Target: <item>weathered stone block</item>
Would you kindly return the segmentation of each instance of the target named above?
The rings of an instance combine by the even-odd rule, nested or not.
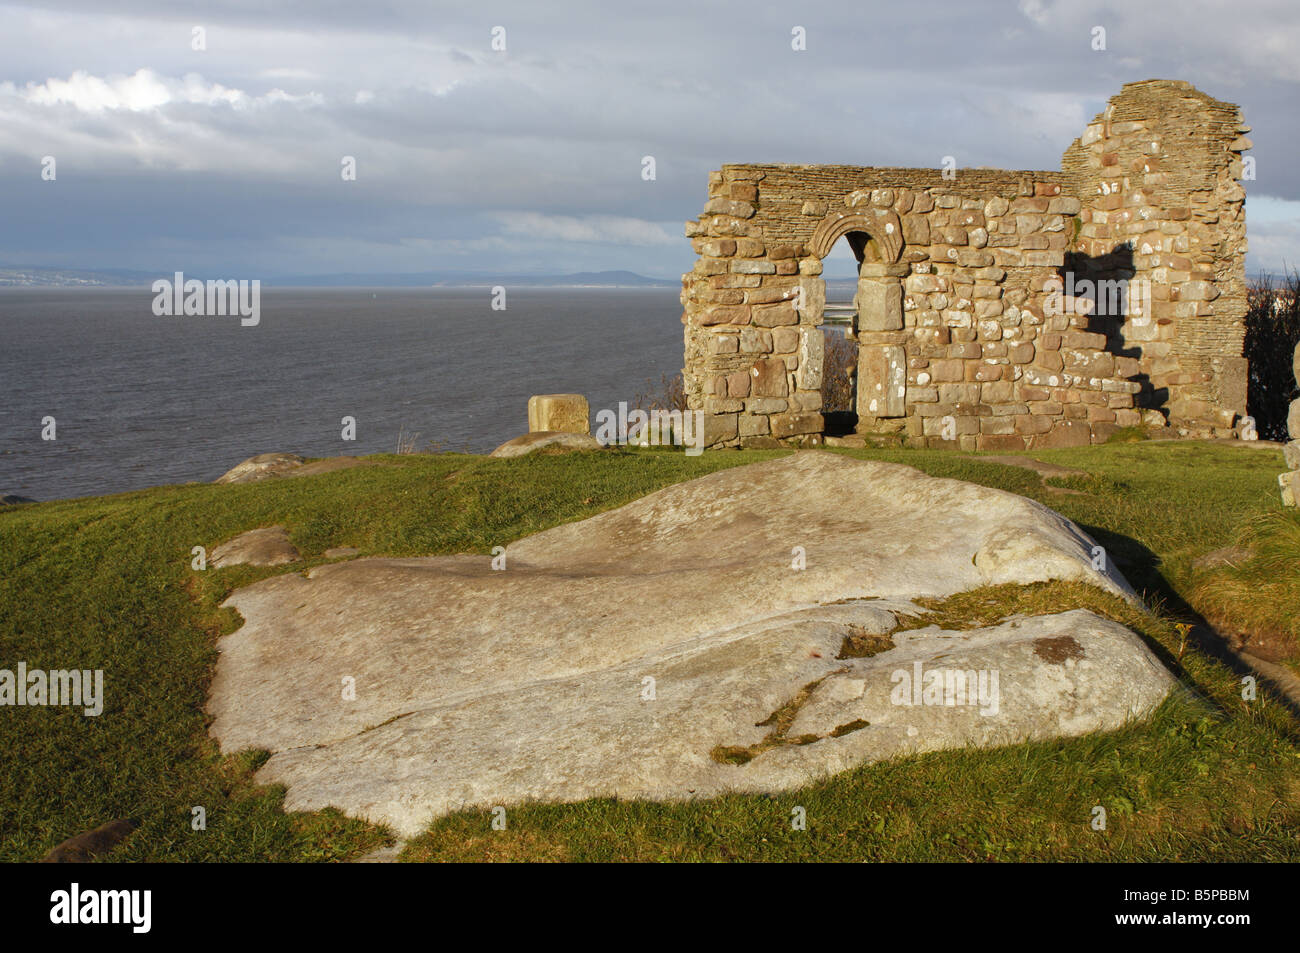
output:
[[[781,354],[788,354],[798,350],[800,339],[800,329],[793,326],[775,327],[772,332],[773,348],[774,353]]]
[[[1293,470],[1278,475],[1278,480],[1281,492],[1282,502],[1284,506],[1294,507],[1300,504],[1300,471]]]
[[[1016,433],[1026,436],[1033,436],[1049,432],[1054,420],[1049,416],[1040,416],[1033,413],[1015,416],[1014,427]]]
[[[715,198],[708,201],[703,208],[706,215],[725,215],[743,219],[752,217],[756,211],[754,205],[748,202],[721,198]]]
[[[760,415],[767,415],[784,412],[788,409],[788,400],[776,398],[751,398],[746,405],[746,411],[751,414]]]
[[[1026,449],[1026,438],[1016,434],[980,434],[976,440],[976,448],[983,451],[1020,451]]]
[[[1033,437],[1029,449],[1048,449],[1091,445],[1091,429],[1085,420],[1062,420],[1054,425],[1048,433]]]
[[[740,325],[748,323],[750,319],[750,307],[745,305],[721,305],[708,308],[700,314],[699,322],[701,326],[713,326],[725,324]]]
[[[742,400],[720,397],[706,399],[704,409],[706,414],[734,414],[742,410],[744,405]]]
[[[1219,293],[1213,282],[1205,281],[1186,281],[1172,289],[1176,296],[1171,300],[1184,301],[1211,301],[1218,297]]]
[[[590,415],[588,402],[585,396],[578,394],[531,395],[528,402],[528,412],[529,432],[547,431],[586,434],[590,433]]]
[[[805,391],[801,390],[792,395],[790,409],[798,411],[821,411],[823,404],[821,391]]]
[[[713,240],[697,241],[696,246],[697,252],[704,256],[716,258],[732,257],[736,251],[736,242],[732,238],[722,240]]]
[[[824,332],[818,327],[802,327],[800,331],[798,358],[798,368],[796,372],[796,384],[802,390],[816,391],[821,388],[823,380],[824,351],[825,343]]]
[[[745,292],[745,303],[752,305],[759,304],[768,304],[793,300],[796,293],[795,289],[782,287],[768,287],[755,289]]]
[[[751,376],[748,371],[740,370],[727,376],[727,397],[732,398],[744,398],[749,396],[750,390]]]
[[[751,379],[751,390],[754,396],[779,398],[788,396],[788,388],[785,361],[777,359],[767,359],[756,362],[749,372]]]
[[[855,302],[858,312],[858,325],[861,330],[882,331],[901,329],[904,323],[902,285],[897,279],[859,279]]]
[[[797,286],[799,290],[794,300],[797,312],[801,321],[807,324],[820,325],[823,319],[825,300],[825,281],[815,277],[802,277]]]
[[[899,417],[904,415],[906,388],[906,361],[904,349],[900,346],[859,346],[857,410],[861,418]]]
[[[744,353],[771,353],[773,349],[773,341],[772,332],[764,329],[747,327],[741,329],[739,337],[739,352]]]
[[[824,428],[824,420],[821,413],[789,413],[770,416],[771,435],[776,438],[783,438],[803,434],[812,434],[821,433]]]
[[[798,324],[798,315],[792,301],[785,301],[764,305],[752,305],[752,321],[754,325],[768,328]]]
[[[1300,439],[1294,439],[1285,444],[1283,449],[1284,459],[1288,468],[1295,470],[1300,468]]]
[[[729,334],[710,334],[709,352],[716,355],[731,353],[736,353],[738,349],[739,338],[737,334],[731,333]]]

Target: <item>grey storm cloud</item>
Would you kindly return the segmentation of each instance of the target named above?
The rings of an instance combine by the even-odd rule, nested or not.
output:
[[[736,2],[430,4],[325,2],[127,2],[0,4],[0,204],[0,262],[69,266],[305,273],[438,270],[567,271],[622,268],[668,277],[690,267],[691,253],[680,226],[700,212],[709,171],[728,161],[830,162],[935,167],[949,154],[962,166],[1054,169],[1071,141],[1123,82],[1154,77],[1187,79],[1212,95],[1241,104],[1256,144],[1257,180],[1248,183],[1253,268],[1300,262],[1300,176],[1294,166],[1300,11],[1292,2],[1150,2],[1126,5],[1038,0],[996,3],[766,5]],[[344,183],[339,173],[342,156],[356,157],[358,179]],[[58,180],[41,182],[40,161],[57,159]],[[641,179],[642,156],[655,156],[656,179]],[[807,50],[790,49],[795,26],[807,32]],[[506,52],[490,47],[496,26],[505,28]],[[1096,27],[1106,31],[1106,51],[1091,49]],[[207,48],[192,48],[199,27]]]

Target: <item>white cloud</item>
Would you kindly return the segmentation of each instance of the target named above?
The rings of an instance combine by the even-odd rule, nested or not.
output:
[[[1047,22],[1049,18],[1048,12],[1041,0],[1019,0],[1018,10],[1038,26],[1044,26]]]
[[[1269,196],[1250,195],[1246,202],[1249,249],[1247,270],[1250,277],[1260,271],[1278,273],[1300,269],[1300,202]]]
[[[96,113],[106,110],[128,110],[136,112],[154,110],[175,102],[208,105],[224,104],[239,107],[248,106],[254,100],[242,91],[228,88],[218,83],[206,83],[200,75],[191,73],[179,78],[162,77],[149,69],[141,68],[131,75],[95,76],[81,70],[76,71],[66,80],[51,78],[42,83],[30,82],[18,88],[12,82],[0,84],[0,94],[15,96],[28,103],[41,106],[70,105],[80,111]]]
[[[109,266],[156,235],[178,238],[195,215],[214,218],[193,241],[225,261],[282,226],[290,232],[281,243],[260,242],[255,262],[295,261],[295,271],[348,267],[348,248],[378,261],[462,254],[584,271],[603,265],[669,273],[690,267],[691,251],[679,223],[698,214],[707,194],[707,174],[725,162],[837,163],[933,167],[951,153],[961,166],[1058,169],[1061,153],[1123,82],[1155,76],[1188,79],[1209,94],[1241,103],[1256,140],[1261,189],[1299,199],[1292,77],[1300,76],[1300,9],[1293,0],[1252,0],[1225,14],[1208,0],[1153,0],[1125,5],[1106,0],[1017,0],[994,11],[965,0],[938,0],[932,13],[942,28],[920,29],[907,6],[887,5],[872,13],[871,35],[897,37],[864,59],[856,5],[840,0],[808,10],[809,50],[793,54],[783,12],[754,8],[728,32],[681,30],[693,13],[685,0],[617,10],[573,0],[563,19],[527,0],[500,0],[487,22],[469,7],[431,12],[416,0],[387,0],[377,8],[347,4],[204,2],[207,51],[190,47],[194,19],[172,0],[126,0],[105,14],[103,0],[60,0],[41,9],[0,0],[0,208],[22,208],[36,221],[73,221],[90,206],[111,240],[85,238],[88,264]],[[1300,259],[1292,217],[1273,222],[1252,193],[1249,211],[1253,256]],[[64,252],[75,226],[14,231],[2,257],[24,261]],[[140,221],[161,190],[193,212]],[[30,186],[43,155],[58,157],[60,178],[38,192]],[[489,24],[509,24],[510,52],[491,52]],[[1088,33],[1094,23],[1106,26],[1109,52],[1092,52]],[[357,157],[358,180],[340,179],[340,157]],[[642,181],[640,158],[657,157],[658,181]],[[331,235],[378,245],[312,244]],[[400,236],[432,236],[436,244],[403,246]],[[761,52],[764,70],[745,68]]]

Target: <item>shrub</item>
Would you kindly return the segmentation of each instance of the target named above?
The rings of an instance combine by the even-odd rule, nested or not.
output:
[[[853,411],[853,375],[856,369],[858,353],[857,344],[844,333],[836,329],[824,328],[825,344],[823,366],[823,412]]]
[[[669,411],[678,410],[683,412],[687,410],[687,397],[682,375],[680,372],[670,378],[666,373],[662,375],[657,387],[651,378],[645,381],[645,390],[637,394],[633,402],[633,407],[647,411],[658,410]]]
[[[1249,363],[1248,412],[1254,419],[1261,439],[1287,440],[1286,421],[1290,402],[1300,395],[1292,365],[1294,349],[1300,340],[1300,274],[1293,270],[1276,286],[1272,276],[1264,275],[1248,289],[1245,342],[1243,352]]]

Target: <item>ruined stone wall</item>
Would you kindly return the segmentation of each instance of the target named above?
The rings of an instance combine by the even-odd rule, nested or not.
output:
[[[1156,181],[1123,176],[1111,187],[1115,163],[1137,161],[1137,138],[1110,145],[1115,136],[1146,137],[1151,129],[1131,119],[1105,121],[1068,150],[1064,171],[959,170],[953,177],[936,170],[784,165],[728,165],[711,175],[705,212],[685,229],[700,257],[682,284],[688,406],[706,411],[708,445],[756,447],[815,441],[822,432],[822,260],[837,240],[846,236],[860,262],[854,335],[860,345],[855,395],[859,432],[900,432],[913,445],[1005,450],[1094,443],[1140,420],[1134,396],[1144,392],[1152,406],[1164,387],[1173,391],[1180,418],[1232,423],[1234,413],[1218,414],[1242,372],[1240,319],[1244,312],[1244,264],[1220,259],[1244,250],[1244,218],[1230,200],[1240,165],[1232,165],[1224,130],[1240,126],[1207,97],[1194,98],[1190,109],[1220,122],[1200,138],[1189,162]],[[1063,293],[1061,276],[1077,261],[1097,276],[1142,274],[1160,280],[1147,326],[1125,314],[1090,315],[1091,303]],[[1150,84],[1136,84],[1142,112],[1151,104]],[[1124,92],[1108,111],[1128,115]],[[1186,99],[1185,83],[1159,92]],[[1135,235],[1143,238],[1134,252],[1122,244]]]
[[[1242,354],[1246,310],[1245,264],[1246,242],[1241,152],[1251,147],[1237,106],[1215,100],[1182,81],[1148,81],[1126,85],[1063,155],[1064,185],[1083,202],[1080,232],[1071,264],[1077,273],[1102,278],[1128,277],[1146,284],[1153,299],[1151,313],[1120,316],[1096,322],[1116,352],[1136,355],[1140,360],[1141,405],[1165,409],[1174,427],[1197,434],[1231,429],[1235,416],[1246,413],[1247,366]]]
[[[1070,312],[1077,305],[1051,289],[1064,257],[1078,200],[1061,194],[1060,173],[969,170],[948,181],[938,171],[844,167],[728,165],[711,178],[711,198],[698,222],[687,225],[702,258],[683,281],[687,389],[691,406],[709,414],[708,440],[714,445],[771,446],[775,440],[821,433],[821,258],[845,234],[861,254],[856,335],[859,345],[857,404],[860,430],[904,432],[913,444],[994,450],[1090,442],[1096,424],[1127,425],[1138,422],[1131,401],[1137,386],[1121,378],[1137,370],[1136,360],[1116,359],[1104,351],[1105,337],[1087,331],[1087,315]]]

